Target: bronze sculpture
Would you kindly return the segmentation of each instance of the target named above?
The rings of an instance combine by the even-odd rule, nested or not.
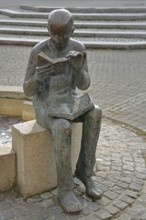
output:
[[[102,192],[92,179],[93,171],[95,163],[95,155],[101,124],[101,111],[99,107],[95,106],[87,93],[78,98],[76,90],[76,87],[82,90],[86,90],[90,84],[90,80],[87,65],[86,51],[84,45],[77,41],[71,38],[74,29],[73,22],[73,18],[70,12],[64,9],[58,9],[51,12],[48,18],[48,29],[50,37],[36,45],[32,50],[30,57],[24,82],[24,91],[27,96],[33,96],[33,102],[36,114],[36,119],[41,126],[51,131],[54,139],[57,172],[58,194],[58,198],[62,207],[66,212],[71,213],[82,211],[82,206],[73,191],[74,184],[71,166],[71,122],[83,122],[83,129],[80,153],[76,167],[75,176],[82,181],[86,188],[86,193],[90,196],[97,199],[101,198]]]

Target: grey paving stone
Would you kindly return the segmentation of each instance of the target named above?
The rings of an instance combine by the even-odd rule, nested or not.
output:
[[[144,212],[139,213],[134,216],[132,216],[131,220],[145,220],[146,218],[146,211],[142,211]]]
[[[111,215],[115,215],[119,213],[120,211],[120,209],[116,207],[111,204],[109,205],[104,207],[104,209],[110,213]]]
[[[135,169],[136,171],[141,173],[146,174],[146,169],[143,167],[135,167]]]
[[[43,199],[48,199],[52,197],[52,194],[49,192],[44,192],[46,193],[43,193],[39,196]]]
[[[108,173],[107,178],[110,179],[111,179],[111,181],[115,182],[114,183],[118,182],[121,177],[121,172],[117,171],[115,171],[112,170]],[[112,160],[112,157],[111,158]]]
[[[51,197],[51,199],[46,199],[38,203],[38,205],[44,208],[47,208],[53,205],[54,205],[54,201]]]
[[[132,182],[132,178],[128,177],[123,177],[120,179],[123,183],[124,182],[128,184]]]
[[[133,181],[138,184],[143,185],[144,185],[144,180],[143,179],[135,178],[134,177]]]
[[[13,210],[16,217],[19,217],[24,216],[29,214],[29,213],[28,209],[24,206],[19,206],[13,209]]]
[[[69,219],[70,220],[77,220],[82,219],[80,220],[84,219],[84,215],[83,217],[82,214],[76,214],[78,215],[74,214],[70,214],[72,215],[68,215]],[[59,215],[57,219],[59,220]]]
[[[54,220],[56,218],[54,217],[50,217],[48,218],[44,219],[46,220]]]
[[[105,194],[98,202],[98,204],[101,204],[103,206],[109,205],[111,203],[111,199],[110,199],[106,197],[105,198]]]
[[[121,200],[126,203],[128,204],[132,204],[135,200],[129,196],[128,196],[124,195],[126,196],[121,196],[120,199]]]
[[[121,211],[125,209],[128,205],[128,204],[120,200],[116,200],[113,204],[115,206],[121,210]]]
[[[54,220],[70,220],[72,216],[68,215],[66,215],[63,213],[60,214],[52,216],[52,220],[54,216]],[[76,216],[76,220],[77,218],[80,219],[80,217],[78,216]],[[50,217],[50,219],[51,219],[51,218]],[[73,218],[72,217],[72,219],[73,219]],[[74,219],[75,219],[75,218],[74,217]],[[46,220],[46,219],[45,218],[45,220]]]
[[[101,209],[94,214],[98,215],[96,216],[103,220],[110,219],[112,216],[110,213],[103,209]]]
[[[9,220],[14,218],[15,217],[14,214],[11,209],[9,210],[5,210],[0,213],[2,215],[0,215],[2,219],[3,220]]]
[[[44,220],[49,216],[49,212],[46,212],[46,210],[38,210],[38,212],[36,212],[32,215],[37,219],[35,220]]]
[[[132,216],[126,213],[122,214],[119,218],[116,218],[116,220],[132,220],[131,217]]]
[[[23,216],[16,219],[20,220],[35,220],[35,217],[31,215],[26,215],[28,216]]]
[[[0,209],[1,211],[5,210],[13,208],[12,207],[12,205],[10,201],[3,201],[5,202],[0,202]]]
[[[63,213],[63,212],[62,208],[58,205],[54,205],[56,206],[52,206],[48,208],[47,209],[47,210],[51,216],[58,215],[62,213]]]
[[[120,194],[124,191],[126,190],[122,187],[116,185],[110,189],[112,190],[112,191],[116,193]]]
[[[136,199],[138,195],[138,192],[133,191],[129,190],[127,190],[126,189],[125,194],[131,197],[132,198]]]
[[[110,167],[106,165],[102,165],[104,164],[100,165],[100,169],[104,170],[105,171],[110,171]]]
[[[16,208],[22,206],[22,207],[25,206],[26,203],[21,199],[23,198],[19,198],[15,197],[17,198],[13,197],[11,199],[11,195],[8,199],[8,201],[10,201],[12,205],[13,208]]]
[[[127,214],[131,215],[132,217],[135,216],[139,216],[143,213],[145,212],[145,206],[142,205],[142,203],[137,202],[139,203],[135,202],[134,206],[132,206],[132,207],[127,209]]]
[[[93,176],[93,178],[98,184],[98,182],[101,183],[105,180],[103,177],[98,176],[98,172],[97,171],[96,176]]]
[[[56,196],[58,192],[58,189],[56,187],[55,189],[51,191],[51,195],[52,194]]]
[[[119,181],[117,184],[117,186],[119,186],[125,189],[127,189],[129,185],[129,184],[125,182]]]
[[[119,167],[115,165],[114,167],[112,164],[112,169],[117,171],[121,171],[122,169],[122,167]]]
[[[92,214],[91,214],[87,216],[86,215],[85,220],[100,220],[102,219],[98,217],[98,219],[96,215]]]
[[[103,206],[98,202],[90,202],[89,201],[88,206],[93,212],[98,210],[102,208]]]
[[[87,206],[87,207],[84,208],[82,212],[83,215],[85,216],[90,214],[91,212],[92,214],[92,209]]]
[[[115,185],[115,183],[114,183],[110,180],[106,179],[108,180],[105,180],[101,183],[106,186],[111,187]]]
[[[135,166],[140,167],[144,167],[145,169],[145,161],[141,162],[135,162]]]
[[[129,185],[129,188],[130,190],[139,191],[137,192],[141,191],[143,186],[140,184],[133,182]]]
[[[134,172],[135,168],[134,169],[134,164],[131,166],[127,165],[123,165],[123,169],[125,170],[132,171]]]
[[[40,195],[37,195],[32,197],[27,199],[27,202],[30,203],[34,203],[42,201],[42,199]]]
[[[126,175],[130,176],[134,175],[134,172],[132,171],[125,170],[122,172]]]
[[[104,197],[105,196],[109,199],[113,200],[117,198],[119,195],[116,193],[112,191],[106,191],[108,192],[104,193]]]

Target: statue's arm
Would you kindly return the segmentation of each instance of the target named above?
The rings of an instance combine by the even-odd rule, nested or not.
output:
[[[74,69],[74,74],[76,86],[81,90],[85,90],[88,89],[89,85],[90,87],[90,79],[88,71],[87,62],[87,60],[86,57],[82,68],[78,71],[75,71]]]
[[[33,52],[32,52],[29,59],[27,68],[25,77],[23,86],[24,92],[27,96],[32,96],[36,94],[38,90],[39,86],[39,82],[36,77],[36,73],[37,59],[37,55],[33,54]]]
[[[87,59],[86,52],[84,47],[83,46],[80,50],[76,51],[70,51],[69,56],[68,56],[70,60],[70,63],[72,66],[74,74],[74,78],[76,86],[80,89],[83,90],[87,89],[90,85],[90,79],[88,71],[87,63]]]

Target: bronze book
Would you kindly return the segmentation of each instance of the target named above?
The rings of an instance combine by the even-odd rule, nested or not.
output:
[[[57,104],[59,105],[55,104],[48,103],[48,105],[45,105],[45,107],[47,111],[49,116],[54,117],[60,118],[64,118],[72,121],[73,120],[78,117],[82,115],[88,111],[92,109],[93,109],[94,105],[88,93],[86,93],[80,97],[78,97],[74,98],[73,102],[67,103]]]
[[[60,58],[52,58],[48,56],[42,52],[41,51],[38,55],[38,65],[41,66],[48,64],[49,64],[54,66],[54,73],[50,74],[50,76],[54,76],[67,73],[68,71],[68,62],[69,58],[64,57]]]
[[[48,56],[42,52],[41,51],[38,55],[38,59],[40,62],[44,62],[49,63],[53,65],[62,63],[67,62],[68,62],[68,58],[64,57],[60,58],[52,58]]]

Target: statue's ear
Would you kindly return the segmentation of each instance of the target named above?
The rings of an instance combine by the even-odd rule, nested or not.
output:
[[[50,32],[48,25],[47,28],[48,32]]]
[[[47,24],[47,29],[50,36],[50,29],[48,25]]]
[[[71,34],[73,34],[75,29],[75,27],[72,27],[72,31]]]

